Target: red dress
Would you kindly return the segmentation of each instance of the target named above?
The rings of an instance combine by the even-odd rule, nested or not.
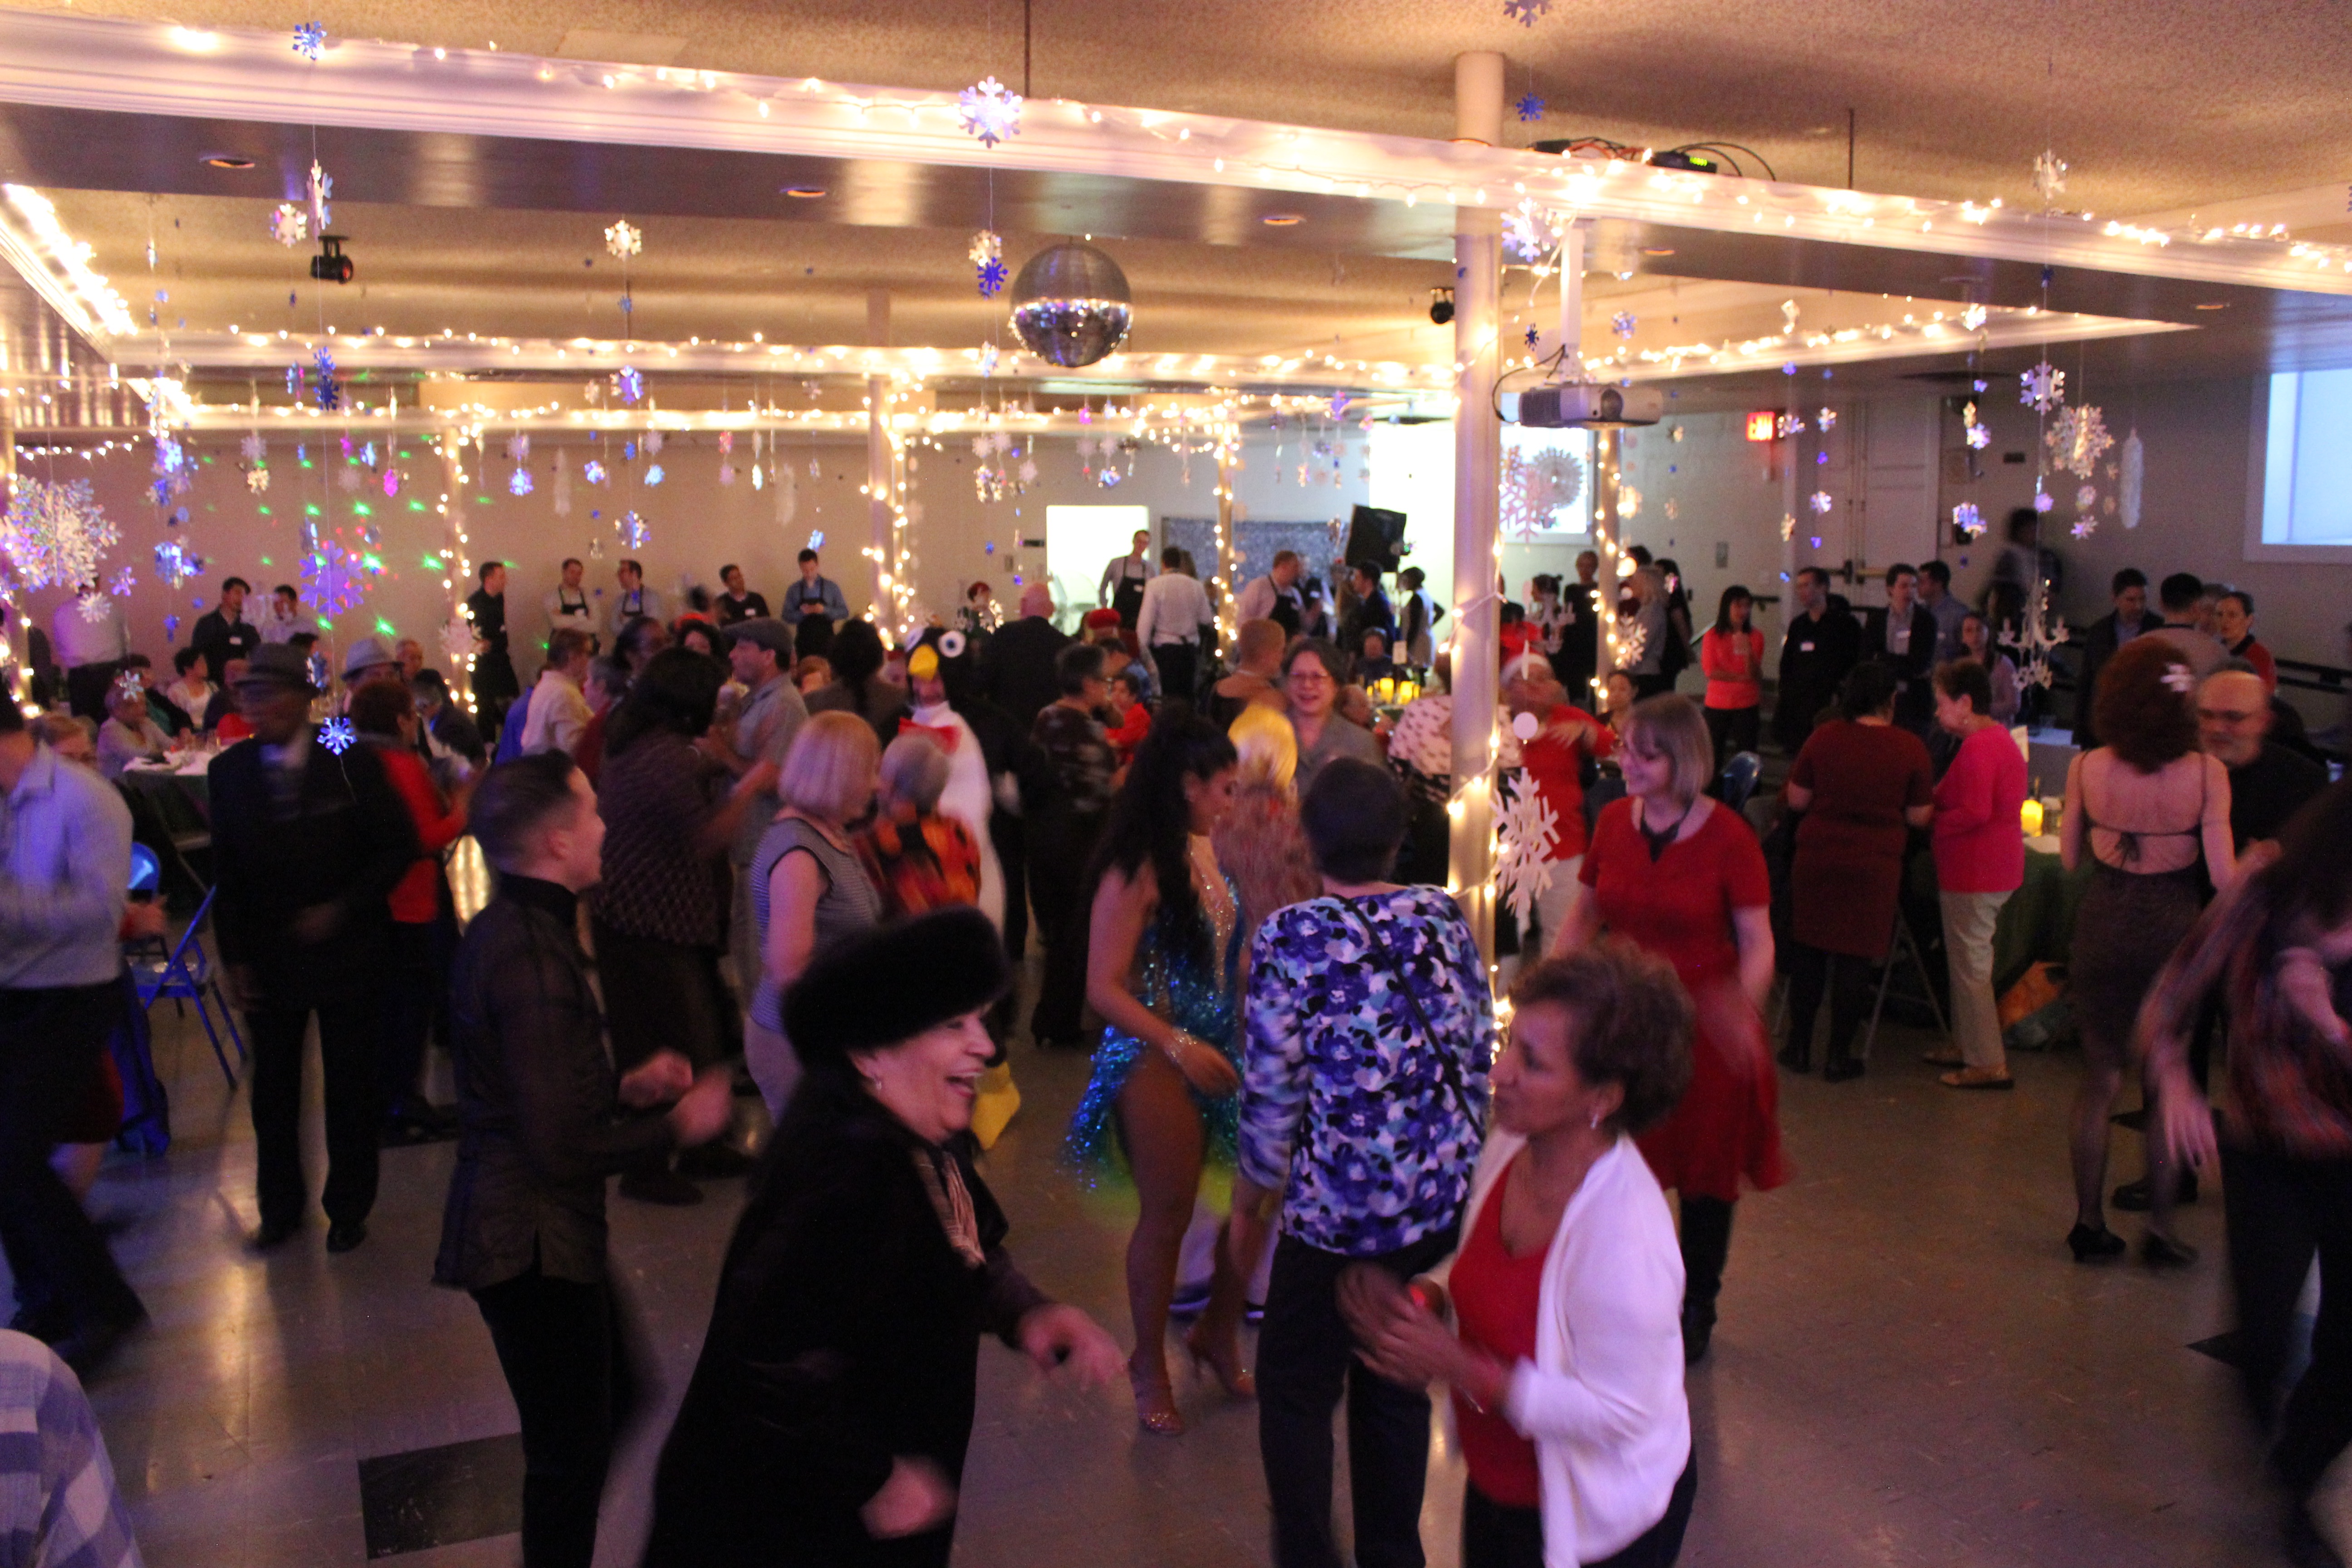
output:
[[[1836,720],[1817,727],[1801,747],[1788,781],[1814,793],[1798,829],[1790,879],[1792,934],[1796,941],[1828,952],[1877,959],[1886,953],[1892,935],[1909,830],[1903,812],[1933,802],[1933,763],[1918,737],[1898,727]]]
[[[1500,1234],[1507,1173],[1488,1194],[1451,1270],[1449,1286],[1461,1341],[1507,1363],[1535,1361],[1541,1285],[1549,1244],[1520,1258],[1509,1254]],[[1453,1395],[1457,1435],[1470,1481],[1489,1500],[1514,1508],[1531,1509],[1541,1506],[1538,1448],[1498,1411],[1480,1410],[1457,1391]]]
[[[1672,963],[1697,1010],[1691,1084],[1673,1113],[1636,1142],[1662,1185],[1690,1194],[1736,1201],[1743,1177],[1761,1191],[1788,1180],[1777,1124],[1777,1082],[1756,1013],[1739,988],[1732,911],[1767,907],[1770,899],[1766,865],[1753,830],[1735,814],[1717,806],[1691,838],[1669,844],[1654,864],[1648,844],[1633,820],[1632,799],[1620,799],[1602,809],[1580,872],[1605,929]]]

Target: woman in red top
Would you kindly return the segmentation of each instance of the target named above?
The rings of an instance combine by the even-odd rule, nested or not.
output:
[[[1701,662],[1706,678],[1705,717],[1714,749],[1714,767],[1719,772],[1736,752],[1755,750],[1759,740],[1764,643],[1761,633],[1750,626],[1754,597],[1745,586],[1734,584],[1724,589],[1715,624],[1702,636]]]
[[[391,679],[366,682],[351,694],[348,718],[361,736],[374,749],[390,783],[411,813],[421,853],[389,897],[394,936],[382,1012],[383,1033],[378,1074],[388,1134],[399,1142],[422,1142],[446,1133],[451,1119],[431,1106],[420,1089],[425,1046],[437,1002],[446,991],[447,965],[454,944],[454,920],[445,925],[444,910],[451,910],[441,856],[466,829],[466,799],[445,800],[418,751],[418,725],[413,696],[404,681]]]
[[[1119,721],[1116,725],[1105,727],[1118,764],[1123,767],[1131,763],[1137,747],[1150,731],[1152,713],[1142,702],[1139,677],[1130,670],[1113,676],[1109,683],[1110,709]]]
[[[1888,665],[1872,660],[1852,670],[1840,689],[1840,718],[1816,727],[1800,752],[1784,791],[1788,808],[1801,815],[1790,873],[1790,1032],[1779,1060],[1794,1072],[1809,1070],[1814,1022],[1825,990],[1831,996],[1831,1031],[1822,1075],[1825,1082],[1843,1081],[1861,1075],[1864,1064],[1851,1056],[1851,1044],[1867,1009],[1869,968],[1888,952],[1895,921],[1908,828],[1926,826],[1932,816],[1932,764],[1924,742],[1894,723],[1897,677]]]
[[[1756,836],[1743,820],[1700,793],[1711,774],[1711,753],[1702,714],[1688,700],[1669,693],[1635,705],[1618,757],[1629,795],[1601,811],[1580,873],[1584,891],[1570,911],[1555,952],[1581,949],[1604,929],[1668,960],[1692,997],[1697,1017],[1692,1082],[1670,1117],[1638,1141],[1660,1184],[1681,1194],[1681,1248],[1687,1279],[1681,1319],[1687,1358],[1696,1362],[1708,1347],[1741,1182],[1767,1191],[1788,1179],[1777,1127],[1777,1087],[1763,1031],[1760,1010],[1775,973],[1767,869]]]
[[[1958,1069],[1941,1075],[1945,1086],[1966,1089],[2009,1089],[2013,1084],[2006,1066],[1992,973],[1995,932],[2000,908],[2022,883],[2024,860],[2021,814],[2028,785],[2024,756],[1990,709],[1995,700],[1984,665],[1966,658],[1938,667],[1933,678],[1938,723],[1958,744],[1950,766],[1934,790],[1934,847],[1953,1013],[1954,1046],[1928,1052],[1927,1061]]]
[[[1561,930],[1575,895],[1587,838],[1581,771],[1587,756],[1600,760],[1614,753],[1616,734],[1583,710],[1570,705],[1547,660],[1532,652],[1507,667],[1503,693],[1515,735],[1519,738],[1522,768],[1553,815],[1555,836],[1549,851],[1550,880],[1537,900],[1537,921],[1545,946]]]
[[[2221,595],[2215,604],[2215,631],[2228,653],[2251,664],[2270,695],[2275,696],[2279,683],[2276,662],[2273,654],[2252,635],[2252,625],[2254,612],[2251,595],[2243,591],[2231,590]]]

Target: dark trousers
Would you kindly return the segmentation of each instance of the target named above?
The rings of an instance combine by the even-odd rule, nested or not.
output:
[[[2307,1499],[2336,1456],[2352,1441],[2352,1160],[2303,1160],[2263,1150],[2224,1145],[2222,1175],[2231,1268],[2238,1301],[2240,1367],[2248,1395],[2265,1424],[2285,1396],[2273,1460],[2281,1477],[2298,1497]],[[2291,1352],[2295,1308],[2315,1254],[2321,1268],[2321,1296],[2307,1365],[2290,1391],[2282,1387]]]
[[[1465,1487],[1462,1518],[1461,1568],[1546,1568],[1540,1511],[1494,1502],[1471,1484]],[[1607,1558],[1591,1561],[1585,1568],[1669,1568],[1677,1561],[1695,1500],[1696,1480],[1695,1451],[1673,1489],[1664,1516],[1643,1534]]]
[[[384,973],[386,986],[379,1016],[382,1037],[378,1058],[378,1099],[386,1117],[413,1113],[422,1103],[421,1082],[427,1040],[432,1031],[440,992],[446,985],[449,949],[444,926],[437,921],[419,923],[394,922]]]
[[[1637,700],[1672,692],[1675,687],[1675,676],[1661,673],[1634,675],[1633,679]]]
[[[1713,745],[1715,771],[1719,773],[1735,753],[1757,750],[1759,737],[1760,708],[1752,706],[1741,709],[1703,708],[1702,712]]]
[[[1810,1052],[1815,1022],[1825,991],[1831,1004],[1831,1026],[1826,1053],[1827,1060],[1846,1060],[1855,1036],[1867,1017],[1871,1004],[1871,960],[1847,954],[1836,954],[1793,941],[1788,946],[1790,1021],[1787,1040],[1792,1051]]]
[[[102,723],[108,716],[108,699],[110,687],[123,667],[118,660],[75,666],[66,672],[66,685],[69,710],[74,715],[89,719]]]
[[[21,1299],[58,1337],[77,1329],[136,1320],[143,1310],[110,1258],[103,1238],[49,1163],[54,1144],[100,1068],[100,1054],[124,1005],[117,981],[93,985],[0,991],[0,1242]]]
[[[1031,1034],[1037,1043],[1076,1044],[1081,1041],[1090,902],[1086,877],[1101,827],[1101,816],[1057,812],[1038,819],[1030,837],[1027,872],[1045,952],[1038,999],[1032,1015]]]
[[[549,1279],[534,1269],[524,1276],[471,1292],[489,1330],[518,1413],[526,1464],[522,1515],[522,1559],[525,1568],[589,1568],[593,1555],[600,1501],[614,1446],[647,1390],[633,1319],[610,1282],[587,1283]]]
[[[1160,673],[1163,696],[1190,702],[1194,700],[1197,689],[1198,645],[1188,643],[1154,644],[1150,651]]]
[[[739,1048],[735,1021],[740,1015],[719,968],[719,949],[678,943],[622,932],[598,919],[592,922],[614,1064],[624,1074],[665,1048],[678,1050],[698,1071],[721,1061]],[[669,1150],[655,1150],[638,1157],[632,1170],[649,1173],[668,1171],[674,1160]]]
[[[1277,1243],[1257,1353],[1262,1458],[1274,1520],[1274,1557],[1278,1568],[1339,1568],[1333,1528],[1333,1411],[1346,1394],[1355,1563],[1360,1568],[1422,1568],[1425,1559],[1418,1530],[1427,1468],[1431,1404],[1427,1392],[1382,1380],[1356,1358],[1353,1337],[1339,1312],[1336,1291],[1340,1274],[1353,1263],[1375,1264],[1404,1280],[1441,1262],[1454,1247],[1451,1229],[1390,1254],[1359,1259],[1323,1251],[1286,1235]]]
[[[377,1073],[379,1030],[375,998],[325,1003],[317,1007],[324,1081],[325,1125],[329,1168],[321,1204],[331,1223],[362,1222],[373,1206],[378,1185],[378,1130],[383,1115]],[[246,1016],[252,1044],[251,1110],[256,1133],[257,1200],[264,1228],[298,1223],[308,1199],[299,1136],[305,1033],[312,1009],[265,1006]]]
[[[1727,1263],[1736,1203],[1721,1199],[1684,1193],[1679,1201],[1679,1246],[1685,1270],[1685,1293],[1682,1315],[1685,1332],[1711,1331],[1717,1320],[1717,1304]]]

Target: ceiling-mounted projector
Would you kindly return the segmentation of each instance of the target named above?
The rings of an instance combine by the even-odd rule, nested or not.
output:
[[[1507,421],[1526,426],[1542,428],[1600,428],[1655,425],[1663,418],[1664,398],[1661,391],[1652,387],[1571,384],[1534,387],[1517,395],[1516,412],[1506,409]]]

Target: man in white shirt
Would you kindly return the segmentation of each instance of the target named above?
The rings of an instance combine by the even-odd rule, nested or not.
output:
[[[1301,605],[1297,585],[1303,570],[1303,562],[1295,551],[1277,551],[1266,574],[1245,584],[1236,603],[1237,622],[1262,619],[1272,620],[1283,626],[1286,636],[1297,636],[1301,628]]]
[[[1214,624],[1214,615],[1203,587],[1196,579],[1180,571],[1183,552],[1172,544],[1162,551],[1160,573],[1145,584],[1135,625],[1137,638],[1159,673],[1163,694],[1192,702],[1196,693],[1201,629]]]
[[[624,560],[617,565],[616,575],[619,590],[611,608],[608,628],[613,644],[617,647],[621,633],[630,622],[643,616],[660,622],[667,622],[662,598],[658,592],[645,586],[642,567],[635,560]]]
[[[1154,574],[1149,560],[1150,531],[1139,529],[1133,535],[1129,553],[1108,562],[1098,584],[1098,606],[1118,609],[1123,627],[1133,627],[1139,614],[1144,587]]]
[[[593,715],[583,689],[592,659],[588,634],[566,627],[551,635],[548,647],[549,661],[531,694],[521,741],[522,752],[527,755],[556,751],[572,753]]]
[[[593,647],[597,629],[596,619],[583,584],[584,566],[579,558],[567,558],[562,563],[559,585],[544,596],[542,603],[549,623],[551,635],[555,631],[570,627],[590,635]]]
[[[280,584],[274,588],[269,607],[257,622],[264,644],[283,644],[306,628],[299,616],[299,593],[291,584]]]
[[[52,617],[51,635],[55,659],[67,669],[68,696],[72,713],[100,722],[107,717],[110,689],[129,651],[127,625],[119,601],[104,593],[95,582],[83,584],[76,596],[61,604]]]

